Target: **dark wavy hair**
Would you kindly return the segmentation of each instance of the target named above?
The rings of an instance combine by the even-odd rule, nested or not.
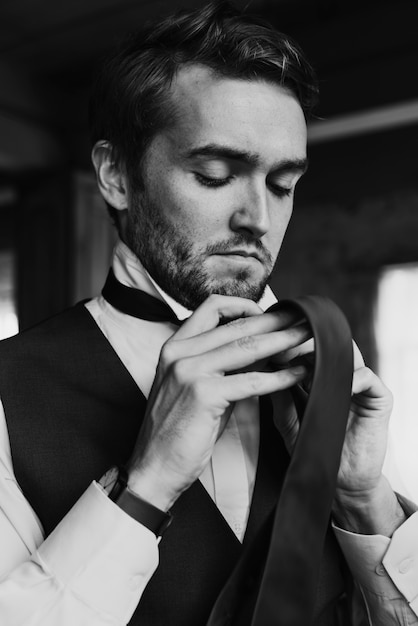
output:
[[[227,0],[219,0],[190,11],[181,11],[156,23],[150,23],[127,38],[113,56],[105,62],[96,80],[90,100],[89,117],[91,139],[93,144],[100,140],[108,140],[112,146],[114,161],[124,166],[128,179],[132,184],[138,179],[141,162],[147,147],[154,136],[173,122],[175,111],[170,98],[170,86],[178,70],[186,64],[204,64],[220,76],[248,80],[264,79],[288,88],[295,94],[306,116],[309,117],[318,98],[318,87],[315,73],[298,45],[287,36],[277,31],[268,23],[256,17],[247,15],[237,9]]]

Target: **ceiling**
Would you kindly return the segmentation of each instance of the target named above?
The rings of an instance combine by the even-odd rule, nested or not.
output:
[[[205,3],[201,0],[76,0],[6,0],[0,4],[0,59],[15,61],[24,64],[28,70],[38,75],[59,77],[70,76],[74,80],[79,71],[83,76],[121,36],[147,20],[164,15],[179,7],[198,7]],[[248,11],[263,15],[281,29],[294,35],[303,43],[320,68],[330,69],[341,64],[347,65],[384,54],[398,54],[418,47],[416,28],[418,9],[416,0],[297,0],[234,0],[237,7],[248,7]]]
[[[9,68],[10,82],[16,72],[21,72],[31,84],[31,94],[37,97],[18,100],[8,96],[7,81],[0,95],[0,110],[13,109],[38,123],[76,130],[84,128],[84,114],[87,89],[100,60],[120,37],[148,19],[164,15],[178,7],[198,7],[204,3],[200,0],[3,0],[0,6],[0,67]],[[236,0],[238,7],[248,6],[250,12],[261,14],[282,30],[295,37],[299,42],[318,71],[322,92],[319,114],[326,117],[417,98],[418,37],[417,32],[418,1],[412,0]]]

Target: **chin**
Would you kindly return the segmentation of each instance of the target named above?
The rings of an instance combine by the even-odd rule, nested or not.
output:
[[[258,302],[261,298],[264,292],[267,282],[267,278],[262,281],[249,281],[246,279],[230,279],[226,281],[220,281],[212,285],[210,293],[215,294],[237,297],[248,299]]]

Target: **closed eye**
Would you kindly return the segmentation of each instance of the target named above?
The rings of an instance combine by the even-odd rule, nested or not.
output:
[[[293,187],[288,188],[279,185],[269,184],[270,189],[274,195],[275,195],[280,198],[288,197],[292,195],[293,191]]]
[[[203,185],[209,187],[221,187],[226,185],[232,181],[233,177],[232,175],[227,176],[222,178],[214,177],[210,177],[206,175],[202,175],[201,173],[197,172],[193,172],[194,175],[198,182]]]

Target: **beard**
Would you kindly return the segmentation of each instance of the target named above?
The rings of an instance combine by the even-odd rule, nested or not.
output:
[[[195,249],[191,235],[182,234],[179,229],[167,220],[157,204],[152,202],[146,193],[142,192],[140,201],[137,193],[132,193],[132,206],[128,214],[128,222],[126,236],[127,244],[151,276],[164,291],[187,309],[194,310],[211,294],[225,295],[246,298],[258,302],[263,294],[274,265],[274,258],[259,240],[248,234],[236,233],[227,240],[207,245],[204,249]],[[265,270],[261,279],[256,280],[252,279],[250,269],[243,269],[237,272],[235,276],[230,278],[220,278],[205,269],[205,260],[213,254],[224,254],[234,249],[250,245],[257,250],[258,257]]]

